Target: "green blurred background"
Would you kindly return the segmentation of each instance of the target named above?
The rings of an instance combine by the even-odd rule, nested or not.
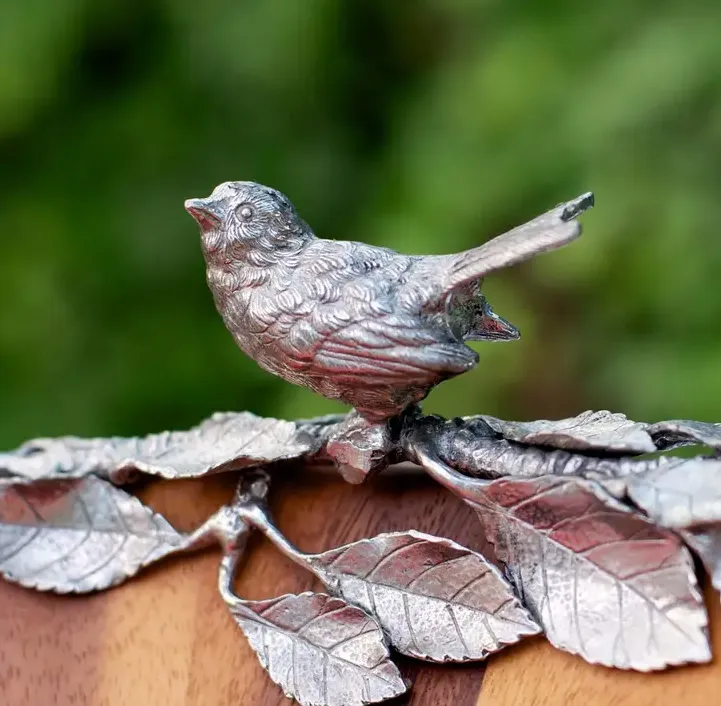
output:
[[[721,3],[717,1],[608,0],[598,3],[483,0],[203,0],[4,0],[0,15],[0,448],[9,448],[32,436],[133,434],[191,425],[215,410],[242,410],[293,418],[341,408],[265,374],[237,350],[216,313],[205,284],[197,227],[182,208],[184,198],[207,195],[219,181],[253,179],[284,190],[319,235],[382,244],[413,253],[440,253],[468,248],[590,188],[596,192],[598,207],[584,218],[585,236],[571,247],[488,279],[484,289],[497,311],[521,327],[524,337],[513,344],[478,344],[480,368],[435,390],[425,408],[448,415],[481,412],[514,418],[555,417],[606,407],[645,421],[679,416],[721,421]]]

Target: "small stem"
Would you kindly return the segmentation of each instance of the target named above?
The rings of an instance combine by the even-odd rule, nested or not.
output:
[[[295,547],[280,531],[273,522],[264,504],[251,500],[234,507],[238,516],[262,532],[284,555],[305,568],[309,570],[308,556]]]
[[[244,555],[248,538],[251,532],[251,527],[239,517],[234,506],[223,506],[191,534],[186,537],[186,542],[180,551],[191,551],[207,547],[213,544],[220,544],[224,552],[219,568],[218,583],[219,592],[226,603],[230,606],[236,605],[241,599],[234,594],[233,586],[238,566]]]
[[[218,528],[217,518],[214,514],[200,526],[190,534],[185,536],[185,542],[181,551],[186,552],[190,552],[206,548],[215,544],[223,544],[223,539],[220,535]]]
[[[228,550],[224,555],[219,566],[218,583],[218,589],[223,599],[227,605],[231,607],[238,604],[243,601],[235,594],[233,587],[238,567],[241,559],[244,555],[246,545],[249,532],[246,533],[236,538],[236,542],[232,549]]]
[[[415,459],[428,474],[433,479],[463,499],[473,501],[477,494],[479,485],[482,481],[470,478],[456,471],[439,459],[435,451],[429,442],[407,439],[404,445],[404,449],[410,458]]]

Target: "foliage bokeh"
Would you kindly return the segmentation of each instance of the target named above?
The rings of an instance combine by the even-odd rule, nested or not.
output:
[[[584,218],[585,236],[569,248],[488,279],[484,289],[497,311],[519,325],[525,336],[515,344],[479,345],[480,368],[438,388],[425,407],[448,415],[481,412],[516,418],[563,416],[591,408],[610,408],[644,420],[679,417],[721,420],[721,238],[721,5],[710,0],[613,0],[592,4],[561,0],[527,3],[497,0],[324,0],[241,2],[237,0],[7,0],[0,12],[0,448],[12,447],[31,436],[128,434],[188,426],[217,409],[245,409],[274,416],[307,416],[341,408],[265,374],[237,350],[214,310],[204,279],[196,227],[181,207],[185,197],[206,195],[218,181],[252,178],[283,190],[319,235],[377,243],[414,253],[448,252],[470,247],[587,189],[596,191],[598,207]]]

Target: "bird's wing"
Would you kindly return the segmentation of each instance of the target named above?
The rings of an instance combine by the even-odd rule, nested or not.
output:
[[[475,352],[453,339],[447,328],[420,316],[421,301],[413,308],[406,299],[403,283],[415,276],[413,270],[418,260],[389,250],[358,243],[346,243],[335,241],[318,241],[304,252],[302,265],[295,271],[291,286],[299,305],[306,309],[302,315],[295,311],[287,313],[289,326],[282,330],[279,325],[285,312],[277,311],[278,318],[272,329],[292,368],[335,385],[374,386],[432,385],[444,378],[470,369],[478,362]],[[275,308],[279,303],[284,294],[275,298]]]
[[[431,385],[446,377],[466,371],[474,367],[478,360],[475,352],[432,327],[422,325],[416,317],[394,314],[349,321],[345,326],[327,332],[319,338],[308,372],[315,376],[329,376],[336,384],[385,385],[396,386],[400,384]]]
[[[571,201],[561,204],[550,211],[475,248],[458,254],[433,258],[431,264],[437,269],[442,291],[447,292],[455,289],[469,282],[480,279],[493,271],[514,265],[529,259],[538,254],[559,248],[577,238],[581,233],[581,225],[574,219],[594,204],[593,193],[587,193]]]

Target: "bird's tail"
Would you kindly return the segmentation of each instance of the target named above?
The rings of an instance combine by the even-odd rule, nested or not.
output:
[[[575,218],[594,205],[594,194],[589,192],[571,201],[562,204],[533,220],[493,239],[476,248],[458,254],[441,257],[447,261],[447,266],[439,268],[443,273],[443,291],[452,291],[468,283],[479,280],[491,272],[520,263],[541,253],[556,249],[572,241],[581,234],[581,227]]]

